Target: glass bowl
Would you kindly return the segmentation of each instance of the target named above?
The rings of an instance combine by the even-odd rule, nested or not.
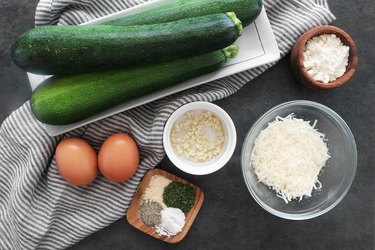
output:
[[[348,126],[345,122],[339,115],[329,108],[321,104],[315,102],[302,100],[297,100],[281,104],[273,108],[260,117],[253,125],[246,136],[242,149],[241,161],[243,177],[249,192],[258,204],[267,211],[274,215],[285,219],[296,220],[301,220],[313,218],[321,215],[327,212],[336,206],[344,197],[348,191],[353,181],[355,175],[357,163],[357,152],[355,140]],[[293,200],[287,204],[282,198],[277,197],[276,192],[264,184],[259,181],[250,164],[250,159],[255,140],[261,131],[267,127],[269,123],[275,120],[276,116],[285,117],[293,113],[297,117],[313,123],[317,119],[316,129],[325,135],[330,157],[321,171],[318,178],[322,185],[321,190],[314,190],[311,197],[304,197],[301,201],[297,200]]]

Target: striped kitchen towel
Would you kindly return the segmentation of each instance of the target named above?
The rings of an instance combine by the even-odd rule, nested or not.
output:
[[[28,101],[1,124],[0,136],[0,249],[63,249],[77,242],[83,238],[123,217],[142,177],[150,169],[157,165],[165,155],[162,144],[163,125],[174,110],[184,104],[195,101],[206,101],[211,102],[229,96],[237,91],[246,83],[273,65],[272,64],[263,66],[181,92],[85,126],[60,136],[49,137],[42,125],[33,117]],[[85,187],[79,187],[67,184],[59,175],[54,157],[54,151],[57,144],[64,137],[78,136],[84,138],[97,150],[106,138],[115,132],[128,132],[135,138],[139,147],[141,159],[139,168],[135,176],[129,181],[115,184],[108,181],[100,175],[94,183]],[[330,23],[335,18],[329,10],[326,0],[265,0],[264,4],[283,57],[288,53],[296,40],[303,32],[315,26]],[[55,24],[60,25],[77,24],[146,2],[145,0],[41,0],[37,8],[35,20],[37,26]]]

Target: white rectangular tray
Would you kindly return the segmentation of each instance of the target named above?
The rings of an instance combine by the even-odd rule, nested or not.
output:
[[[192,79],[162,90],[122,104],[81,121],[76,123],[59,126],[44,124],[49,135],[55,136],[85,125],[115,114],[141,105],[180,91],[211,81],[217,79],[221,78],[262,65],[278,60],[280,57],[280,53],[268,19],[264,8],[258,18],[251,24],[245,28],[243,34],[236,42],[239,46],[239,53],[237,57],[231,60],[219,70],[215,72],[198,77]],[[147,8],[151,8],[167,2],[171,2],[174,0],[158,0],[147,3],[87,22],[83,24],[98,24],[123,16],[139,12]],[[28,73],[30,83],[33,91],[38,84],[50,76],[43,75],[39,75]]]

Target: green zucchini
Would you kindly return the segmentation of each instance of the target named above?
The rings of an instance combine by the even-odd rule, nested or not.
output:
[[[12,57],[14,62],[23,69],[29,72],[41,74],[71,74],[89,72],[106,69],[110,69],[149,64],[159,62],[211,52],[231,45],[240,35],[242,31],[242,24],[233,13],[220,13],[193,18],[189,18],[166,23],[145,25],[125,26],[94,25],[78,26],[46,26],[30,30],[20,37],[12,47]]]
[[[111,70],[81,74],[58,76],[53,76],[48,78],[35,89],[32,95],[31,102],[31,108],[37,119],[43,123],[55,125],[63,125],[77,122],[103,111],[120,104],[171,86],[197,76],[218,70],[227,60],[236,56],[238,52],[238,45],[232,45],[224,49],[192,57],[183,58],[168,62],[141,67],[134,68]]]
[[[237,16],[242,22],[244,26],[246,26],[254,21],[260,13],[262,9],[262,0],[180,0],[169,3],[163,4],[157,7],[135,14],[119,18],[102,23],[108,25],[130,25],[147,24],[168,22],[186,18],[194,17],[218,13],[235,12]]]

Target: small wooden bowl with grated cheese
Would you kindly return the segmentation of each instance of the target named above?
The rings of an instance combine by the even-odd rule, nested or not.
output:
[[[298,39],[293,48],[291,54],[291,65],[294,75],[306,86],[312,89],[319,90],[328,90],[340,87],[344,85],[351,79],[355,72],[358,61],[358,52],[355,44],[351,37],[344,31],[334,26],[326,25],[322,25],[311,29],[306,32]]]

